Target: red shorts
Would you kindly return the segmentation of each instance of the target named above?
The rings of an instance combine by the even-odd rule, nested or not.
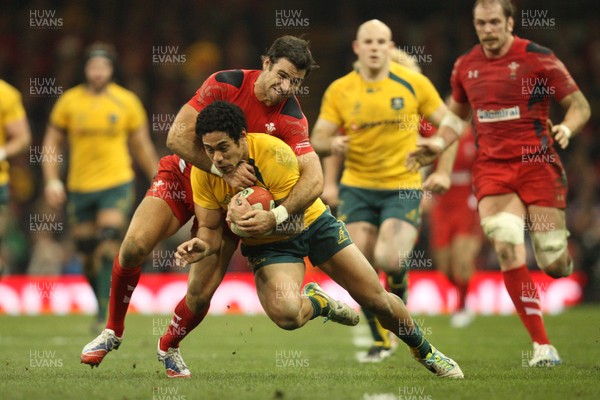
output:
[[[169,206],[182,226],[188,222],[195,214],[192,190],[190,180],[190,175],[191,165],[187,164],[176,155],[169,155],[160,159],[158,171],[151,184],[151,186],[146,193],[146,197],[156,197],[165,201]],[[198,221],[194,220],[192,232],[196,231]]]
[[[451,191],[441,196],[437,196],[434,205],[431,209],[429,222],[431,234],[430,240],[430,244],[433,249],[440,249],[449,246],[455,236],[482,236],[482,232],[477,209],[476,199],[472,196],[470,186],[464,190],[456,191],[454,195]]]
[[[567,180],[565,171],[557,154],[553,152],[545,155],[537,160],[533,158],[514,161],[476,161],[473,167],[473,183],[476,197],[478,201],[487,196],[511,193],[516,193],[525,205],[534,205],[562,209],[566,209]]]

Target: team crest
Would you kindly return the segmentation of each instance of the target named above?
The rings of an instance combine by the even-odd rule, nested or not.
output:
[[[116,114],[110,114],[109,117],[109,121],[111,124],[115,124],[116,123],[118,118]]]
[[[520,65],[514,61],[512,61],[508,66],[508,67],[510,70],[510,79],[516,79],[517,75],[517,70]]]
[[[403,108],[404,106],[404,101],[403,97],[395,97],[391,99],[391,105],[392,109],[397,110],[399,110]]]

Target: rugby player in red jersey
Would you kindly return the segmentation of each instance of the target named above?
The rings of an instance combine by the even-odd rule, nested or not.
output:
[[[208,78],[190,101],[183,106],[174,120],[167,140],[169,148],[177,154],[164,157],[159,162],[159,171],[145,197],[137,209],[113,266],[109,312],[106,328],[98,337],[84,347],[81,356],[81,363],[97,366],[108,352],[120,346],[124,329],[124,321],[130,299],[141,275],[141,264],[158,242],[172,235],[194,215],[194,205],[189,177],[191,164],[222,177],[233,187],[245,187],[255,183],[252,165],[241,164],[233,171],[221,171],[212,165],[202,146],[195,141],[196,116],[203,108],[214,101],[225,100],[240,106],[248,120],[248,129],[253,132],[265,132],[284,140],[294,151],[300,164],[300,178],[285,201],[269,214],[270,219],[248,219],[244,228],[248,234],[270,231],[290,214],[301,212],[318,198],[322,190],[322,175],[320,163],[309,142],[307,121],[294,94],[315,65],[307,41],[291,36],[284,36],[275,40],[263,58],[263,70],[233,70],[217,72]],[[208,257],[191,267],[188,283],[188,292],[176,307],[174,321],[159,342],[159,357],[165,364],[169,376],[190,376],[178,350],[179,341],[200,323],[208,311],[210,300],[222,280],[231,257],[237,246],[237,237],[224,235],[221,254]]]
[[[567,246],[568,231],[565,224],[566,190],[566,175],[554,146],[554,141],[563,149],[567,147],[573,134],[579,132],[590,117],[590,106],[564,65],[551,50],[512,34],[514,23],[514,9],[509,0],[477,0],[473,8],[474,24],[480,43],[456,61],[451,77],[452,97],[450,108],[459,118],[449,117],[447,124],[461,132],[472,109],[478,149],[473,172],[473,179],[483,231],[492,243],[498,256],[506,287],[518,313],[533,342],[533,356],[528,364],[532,366],[552,366],[561,362],[559,355],[548,339],[542,316],[539,294],[525,263],[524,228],[529,230],[536,261],[540,268],[550,276],[558,278],[570,275],[574,267]],[[424,139],[421,145],[408,159],[409,166],[415,168],[428,163],[457,137],[447,129],[441,129],[435,137]],[[550,98],[555,98],[565,112],[563,120],[554,126],[549,119]]]

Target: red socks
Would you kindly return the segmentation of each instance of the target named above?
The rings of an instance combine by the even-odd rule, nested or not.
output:
[[[520,317],[522,322],[529,333],[533,341],[542,344],[549,344],[549,342],[542,317],[541,304],[537,288],[531,277],[525,264],[519,268],[506,271],[502,271],[506,288]]]
[[[208,312],[209,306],[208,306],[198,314],[194,314],[187,306],[184,295],[182,300],[176,306],[173,318],[165,333],[161,338],[159,342],[161,350],[166,351],[170,348],[178,348],[181,341],[189,333],[202,321]]]
[[[124,329],[124,322],[125,318],[132,294],[139,280],[141,273],[141,266],[133,268],[123,268],[119,263],[119,254],[114,258],[111,280],[111,284],[109,304],[109,313],[106,328],[114,330],[117,337],[122,337]]]

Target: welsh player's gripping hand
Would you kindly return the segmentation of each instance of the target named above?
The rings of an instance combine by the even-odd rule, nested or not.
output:
[[[572,133],[571,129],[566,126],[565,124],[553,125],[551,121],[548,118],[547,123],[548,129],[551,135],[563,150],[568,146]]]
[[[275,215],[270,211],[255,209],[251,206],[247,199],[239,194],[238,194],[231,199],[228,207],[227,220],[236,224],[238,229],[250,236],[262,236],[271,234],[276,227],[276,222]]]
[[[247,187],[252,186],[256,183],[256,177],[254,173],[254,167],[246,162],[242,162],[231,172],[223,175],[222,177],[228,185],[236,189],[242,190]]]
[[[439,138],[434,136],[429,138],[422,138],[420,137],[417,143],[417,149],[414,151],[409,153],[405,165],[409,170],[414,172],[418,171],[421,167],[429,165],[433,163],[443,150],[443,144],[441,144]]]
[[[209,248],[207,243],[196,237],[189,240],[185,242],[178,246],[175,255],[176,265],[181,268],[185,267],[187,264],[191,264],[199,261],[206,257],[208,253]]]

